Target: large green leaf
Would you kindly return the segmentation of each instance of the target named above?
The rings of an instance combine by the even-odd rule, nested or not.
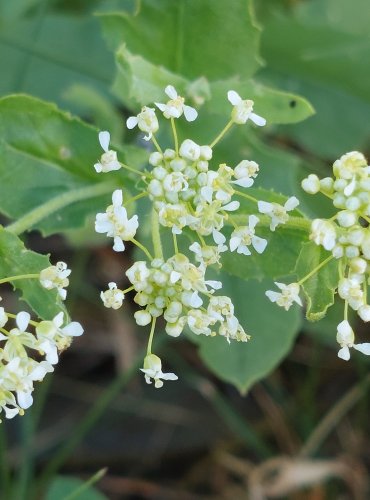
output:
[[[116,96],[124,103],[130,107],[136,108],[138,104],[142,106],[158,102],[162,102],[165,97],[164,89],[168,83],[174,85],[180,94],[187,96],[195,106],[204,101],[209,105],[202,109],[202,113],[220,114],[226,117],[230,114],[231,106],[226,97],[228,90],[232,89],[255,101],[255,106],[259,113],[265,117],[269,124],[278,123],[290,123],[302,121],[313,114],[313,108],[304,98],[292,93],[278,91],[260,84],[252,80],[241,81],[237,77],[209,82],[205,78],[194,81],[168,70],[163,65],[157,66],[138,55],[132,55],[124,44],[118,50],[116,55],[117,65],[117,74],[113,89]]]
[[[47,234],[83,226],[87,217],[105,208],[114,189],[120,186],[129,189],[133,187],[133,181],[122,171],[98,175],[92,167],[102,153],[98,140],[96,129],[59,110],[53,105],[28,96],[10,96],[0,100],[0,173],[2,181],[0,185],[0,211],[12,219],[22,219],[12,230],[19,232],[29,229],[36,228]],[[126,148],[125,154],[120,154],[120,160],[131,159],[136,155],[137,147]],[[141,158],[141,151],[135,160]]]
[[[248,78],[254,74],[260,65],[258,53],[259,30],[254,23],[250,0],[234,0],[231,9],[229,3],[210,0],[189,0],[185,1],[161,0],[142,0],[136,17],[124,12],[101,14],[105,35],[115,50],[124,42],[131,53],[138,54],[155,65],[162,65],[172,72],[194,79],[202,75],[211,80],[227,78],[237,74],[243,78]]]
[[[316,273],[302,284],[303,289],[307,299],[307,308],[306,315],[308,320],[316,321],[325,316],[327,310],[334,302],[335,291],[337,287],[339,279],[339,260],[334,259],[330,260]],[[309,242],[304,244],[296,266],[295,272],[300,280],[307,276],[310,272],[316,269],[323,262],[330,257],[330,253],[325,250],[313,242]]]
[[[107,86],[110,82],[113,75],[114,62],[99,33],[99,22],[90,15],[75,16],[62,13],[54,14],[48,13],[47,6],[39,2],[39,9],[29,15],[14,19],[10,22],[1,23],[0,44],[0,57],[3,69],[0,81],[0,95],[18,92],[26,92],[48,100],[63,103],[63,91],[72,84],[78,83],[92,87],[108,95]]]
[[[291,13],[272,15],[265,25],[262,38],[262,53],[267,62],[267,70],[262,75],[268,82],[306,95],[314,105],[317,115],[306,122],[285,130],[303,145],[315,154],[336,157],[348,150],[359,149],[365,145],[370,132],[369,116],[370,110],[370,92],[367,83],[370,78],[370,69],[367,61],[370,48],[370,40],[368,28],[370,20],[370,13],[367,0],[355,0],[349,4],[346,0],[313,0],[299,3]]]
[[[23,243],[18,237],[2,228],[0,228],[0,279],[13,276],[38,273],[43,269],[47,268],[50,264],[48,257],[26,249]],[[14,280],[13,286],[21,292],[22,299],[27,302],[37,315],[44,319],[52,319],[61,309],[65,310],[55,290],[47,290],[42,287],[38,279],[26,279],[24,280]]]
[[[223,337],[191,337],[200,347],[199,353],[205,364],[220,378],[235,385],[242,393],[246,393],[254,383],[268,375],[290,351],[295,337],[301,326],[301,317],[298,305],[287,312],[268,301],[264,293],[271,285],[266,281],[260,283],[252,281],[248,283],[242,280],[233,278],[232,281],[223,275],[223,292],[231,297],[235,306],[235,313],[245,330],[253,337],[246,343],[231,342],[230,346]]]

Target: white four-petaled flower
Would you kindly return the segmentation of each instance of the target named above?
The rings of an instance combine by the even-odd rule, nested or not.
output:
[[[366,355],[370,355],[370,343],[366,343],[356,344],[354,342],[355,338],[354,333],[348,321],[344,319],[337,327],[337,341],[341,347],[338,353],[338,357],[344,360],[348,361],[350,358],[350,348],[353,348],[361,352]]]
[[[232,232],[229,244],[230,246],[230,251],[237,251],[237,253],[247,255],[251,255],[251,251],[248,248],[251,244],[255,250],[260,254],[264,251],[267,245],[267,240],[259,237],[255,235],[255,227],[259,220],[255,215],[251,215],[249,218],[248,226],[242,226],[236,229]]]
[[[148,354],[144,360],[144,366],[141,370],[145,376],[145,380],[148,385],[152,383],[151,379],[155,380],[154,381],[155,388],[161,388],[163,385],[163,380],[176,380],[179,378],[173,373],[162,373],[162,363],[160,358],[154,354]]]
[[[275,284],[282,292],[278,292],[269,290],[264,293],[272,302],[276,302],[277,305],[284,308],[287,312],[295,301],[298,305],[302,306],[302,302],[299,296],[300,286],[298,283],[292,283],[287,285],[283,283],[275,282]]]
[[[144,106],[139,114],[136,116],[129,117],[126,122],[127,128],[132,129],[136,126],[142,131],[147,133],[148,135],[143,138],[147,141],[150,140],[154,134],[158,131],[159,126],[157,118],[155,114],[154,108],[150,108],[146,106]]]
[[[293,210],[299,205],[299,200],[294,196],[289,198],[283,206],[277,203],[273,202],[258,201],[258,208],[259,212],[268,216],[271,218],[270,229],[271,231],[275,231],[275,230],[278,225],[285,224],[289,219],[289,215],[286,213]]]
[[[110,137],[110,133],[107,131],[100,131],[99,134],[99,142],[104,152],[101,157],[99,162],[94,165],[95,170],[99,173],[102,172],[104,173],[121,169],[121,165],[117,159],[117,155],[116,151],[109,150]]]
[[[190,122],[195,120],[198,114],[196,110],[192,107],[184,104],[185,101],[184,98],[178,95],[176,89],[172,85],[168,85],[165,89],[165,92],[170,99],[166,104],[162,103],[154,103],[163,113],[164,117],[168,119],[173,118],[179,118],[183,113],[186,120]]]
[[[254,123],[259,126],[263,126],[266,124],[266,120],[253,112],[254,100],[243,100],[237,92],[233,90],[229,90],[227,94],[229,102],[233,105],[232,115],[232,120],[237,124],[245,124],[249,118]]]

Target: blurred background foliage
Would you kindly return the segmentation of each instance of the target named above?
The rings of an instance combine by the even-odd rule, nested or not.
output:
[[[280,231],[260,265],[257,259],[225,261],[224,288],[233,298],[240,321],[253,335],[253,343],[227,346],[223,339],[190,338],[197,346],[182,340],[161,343],[160,349],[181,380],[159,392],[143,386],[138,374],[145,338],[132,321],[133,303],[118,312],[104,311],[97,296],[107,281],[118,281],[133,258],[132,251],[116,256],[93,231],[93,215],[105,208],[115,182],[132,191],[134,183],[122,175],[102,182],[91,167],[100,154],[96,130],[109,129],[123,159],[140,167],[144,162],[141,137],[124,129],[125,118],[138,111],[142,105],[163,100],[163,88],[170,82],[198,109],[201,118],[190,128],[182,122],[180,132],[207,144],[225,123],[229,110],[225,92],[232,88],[255,101],[255,110],[269,121],[266,128],[236,127],[216,151],[216,159],[232,165],[247,157],[261,163],[258,188],[300,198],[302,213],[310,217],[331,214],[327,200],[309,198],[300,188],[300,180],[310,172],[329,176],[332,162],[347,151],[359,149],[369,156],[370,119],[370,45],[368,0],[201,0],[0,0],[0,134],[0,209],[9,219],[17,219],[40,205],[46,198],[79,189],[91,194],[34,225],[26,240],[33,249],[67,261],[74,271],[68,307],[87,332],[65,356],[48,388],[40,388],[36,406],[27,416],[0,427],[3,454],[8,440],[8,462],[1,460],[3,498],[35,499],[46,486],[48,500],[64,499],[82,483],[80,498],[253,498],[366,498],[368,458],[368,400],[362,396],[368,384],[366,359],[357,357],[347,365],[335,357],[335,330],[342,312],[335,303],[321,323],[307,323],[296,308],[287,313],[267,302],[263,294],[274,278],[291,274],[306,234]],[[102,494],[67,474],[87,478],[106,465],[110,470],[99,483]],[[26,176],[27,181],[17,187],[16,202],[8,196],[16,176]],[[164,145],[170,138],[165,126],[159,139]],[[140,214],[144,229],[148,224],[144,206]],[[70,112],[89,124],[72,118]],[[14,171],[13,181],[5,174]],[[63,476],[53,479],[61,469]]]

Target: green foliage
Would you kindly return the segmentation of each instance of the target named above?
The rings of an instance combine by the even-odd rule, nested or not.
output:
[[[12,276],[34,273],[39,273],[42,269],[47,268],[50,264],[48,257],[26,249],[23,243],[18,237],[2,228],[0,228],[0,279]],[[55,290],[47,290],[42,287],[38,279],[27,279],[23,280],[14,280],[13,286],[21,292],[21,298],[28,303],[35,313],[42,319],[52,319],[64,307],[59,299]]]
[[[117,181],[127,189],[132,188],[134,183],[122,170],[116,174],[113,182],[111,174],[96,174],[93,165],[100,158],[102,151],[97,138],[97,132],[94,128],[59,110],[53,105],[28,96],[10,96],[0,100],[0,175],[2,179],[0,186],[0,210],[10,218],[22,220],[13,230],[21,232],[27,229],[37,228],[45,235],[83,226],[87,217],[96,213],[98,207],[106,207]],[[137,148],[131,147],[120,153],[120,160],[132,159],[136,153]]]
[[[223,291],[230,296],[235,306],[236,315],[252,338],[246,344],[233,342],[229,345],[225,339],[221,337],[210,338],[202,336],[191,336],[200,347],[199,353],[205,364],[219,377],[223,380],[234,384],[244,395],[254,383],[268,375],[290,351],[293,342],[301,325],[301,316],[298,306],[286,312],[267,300],[264,293],[270,286],[269,281],[257,282],[249,282],[248,287],[243,280],[235,278],[230,279],[224,274],[222,274]]]
[[[141,105],[163,100],[163,89],[170,82],[183,94],[192,100],[195,105],[200,105],[206,100],[212,99],[212,113],[218,112],[224,115],[227,106],[226,93],[232,88],[255,100],[261,111],[270,123],[290,123],[299,121],[311,115],[313,110],[309,103],[299,96],[270,89],[251,80],[261,64],[258,51],[259,31],[255,24],[250,1],[238,0],[233,3],[233,10],[226,4],[210,0],[181,2],[144,0],[140,5],[139,11],[135,16],[123,11],[101,14],[101,18],[105,35],[111,47],[115,50],[118,70],[114,88],[115,93],[127,107],[135,109]]]
[[[316,108],[317,115],[306,122],[285,131],[305,148],[310,150],[315,154],[336,157],[349,150],[360,149],[366,144],[370,131],[368,116],[370,112],[370,96],[368,82],[370,78],[370,66],[364,62],[368,59],[370,44],[367,28],[370,20],[367,0],[355,0],[349,4],[346,0],[312,0],[308,2],[301,2],[289,13],[273,12],[265,24],[262,36],[262,54],[267,63],[267,70],[262,73],[262,77],[271,84],[283,86],[307,96]]]
[[[307,298],[307,306],[306,317],[311,321],[316,321],[325,316],[327,310],[334,302],[335,291],[337,287],[339,278],[338,260],[333,258],[310,278],[301,285]],[[295,271],[299,279],[305,278],[310,270],[314,270],[331,255],[321,247],[312,242],[304,244],[298,259]]]
[[[84,483],[82,480],[68,476],[57,476],[50,485],[46,494],[45,500],[65,500],[69,499],[86,500],[107,500],[107,497],[91,486],[86,487],[81,493],[75,495],[76,490],[83,487]]]

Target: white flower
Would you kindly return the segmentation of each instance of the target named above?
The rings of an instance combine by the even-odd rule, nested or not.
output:
[[[145,375],[145,380],[147,384],[152,384],[151,379],[155,380],[154,381],[155,388],[160,388],[164,385],[162,380],[176,380],[179,378],[173,373],[162,373],[162,364],[161,359],[157,356],[153,354],[148,354],[144,360],[144,366],[141,370]]]
[[[231,116],[234,123],[241,124],[245,124],[247,121],[249,119],[259,126],[263,126],[266,124],[266,120],[257,114],[253,113],[253,107],[254,103],[253,100],[243,100],[236,91],[230,90],[227,94],[229,102],[234,106],[232,112]]]
[[[178,95],[176,89],[172,85],[168,85],[165,89],[165,92],[170,99],[166,104],[160,103],[155,103],[156,106],[162,111],[165,118],[179,118],[183,113],[186,120],[190,122],[195,120],[198,114],[196,110],[193,108],[184,104],[185,101],[184,98]]]
[[[118,289],[116,283],[110,282],[108,285],[109,289],[105,291],[100,294],[101,299],[103,302],[105,307],[109,308],[118,309],[121,307],[125,296],[122,290]]]
[[[289,198],[283,206],[277,203],[271,203],[263,201],[258,201],[258,209],[260,213],[265,214],[271,218],[270,227],[271,231],[275,231],[276,227],[281,224],[285,224],[289,219],[287,212],[294,210],[299,204],[299,200],[294,196]]]
[[[66,298],[67,292],[64,288],[68,286],[69,284],[68,276],[71,274],[71,270],[67,268],[67,264],[61,261],[54,265],[50,266],[40,272],[40,283],[44,288],[49,289],[57,288],[58,292],[63,301]]]
[[[281,290],[280,294],[279,292],[269,290],[265,292],[266,296],[273,302],[282,307],[287,311],[292,306],[293,302],[295,302],[302,307],[302,302],[299,296],[300,287],[298,283],[292,283],[287,285],[283,283],[275,282],[275,285]]]
[[[208,327],[214,324],[216,320],[207,314],[200,310],[195,309],[191,309],[188,313],[187,320],[188,325],[191,331],[197,335],[203,334],[207,336],[212,335],[212,330]]]
[[[341,347],[338,353],[338,357],[344,360],[348,361],[350,358],[350,348],[353,348],[363,353],[363,354],[370,355],[370,343],[354,344],[355,337],[352,328],[347,320],[343,320],[337,327],[337,341]]]
[[[361,281],[355,278],[343,278],[339,281],[338,288],[338,293],[341,298],[347,301],[352,309],[357,311],[364,303],[364,293],[362,287]]]
[[[101,157],[99,162],[94,165],[95,170],[99,173],[102,172],[106,172],[118,170],[121,168],[121,165],[117,159],[117,154],[114,150],[109,150],[110,134],[108,131],[99,132],[99,141],[101,146],[104,151]]]
[[[95,231],[99,233],[107,233],[107,237],[114,237],[114,242],[113,249],[118,252],[124,251],[125,247],[123,241],[130,241],[135,235],[139,224],[137,215],[135,215],[129,219],[128,218],[126,209],[122,205],[123,198],[122,195],[122,190],[114,190],[112,197],[112,204],[107,208],[106,213],[98,213],[96,216],[95,227]]]
[[[335,225],[329,221],[321,219],[313,219],[311,226],[311,233],[309,237],[312,240],[318,245],[322,245],[326,250],[330,251],[335,247],[336,243],[336,232]]]
[[[230,251],[235,251],[236,249],[238,254],[251,255],[251,253],[248,247],[252,245],[255,250],[260,254],[264,251],[267,245],[267,240],[259,237],[255,235],[255,231],[254,229],[259,220],[255,215],[251,215],[249,218],[248,226],[243,226],[236,229],[232,232],[229,244],[230,246]]]
[[[243,160],[234,168],[234,175],[236,180],[230,182],[242,187],[247,188],[253,185],[255,176],[257,177],[259,169],[259,165],[253,161]]]
[[[14,418],[17,414],[23,415],[24,413],[23,409],[19,407],[17,403],[14,395],[9,391],[0,390],[0,412],[3,411],[5,412],[5,416],[8,420]],[[0,380],[1,378],[1,372],[0,374]],[[1,419],[0,422],[1,424]]]
[[[34,335],[27,331],[30,320],[30,313],[21,310],[16,316],[15,320],[17,327],[10,330],[7,335],[0,333],[0,340],[6,341],[5,347],[3,349],[3,355],[5,360],[9,361],[16,357],[22,356],[27,357],[26,347],[37,350],[39,349],[39,345]]]
[[[4,327],[8,320],[8,317],[6,313],[4,308],[2,307],[0,307],[0,328]]]
[[[197,242],[192,243],[189,248],[190,251],[194,252],[195,256],[195,260],[204,268],[210,265],[215,264],[221,266],[220,261],[221,256],[220,254],[228,250],[228,247],[224,244],[226,239],[221,233],[217,233],[223,237],[221,243],[216,246],[202,246]]]
[[[71,322],[62,328],[64,320],[64,312],[60,312],[50,321],[42,321],[37,325],[36,330],[37,337],[40,342],[40,348],[46,353],[46,359],[49,363],[54,364],[58,362],[58,349],[62,350],[68,347],[71,343],[72,337],[74,337],[82,335],[84,331],[80,323],[76,322]]]
[[[158,121],[156,116],[154,108],[151,108],[144,106],[139,114],[136,116],[129,117],[126,122],[127,128],[132,130],[136,125],[142,131],[147,133],[148,135],[143,138],[147,141],[151,139],[153,134],[157,133],[159,126]]]

